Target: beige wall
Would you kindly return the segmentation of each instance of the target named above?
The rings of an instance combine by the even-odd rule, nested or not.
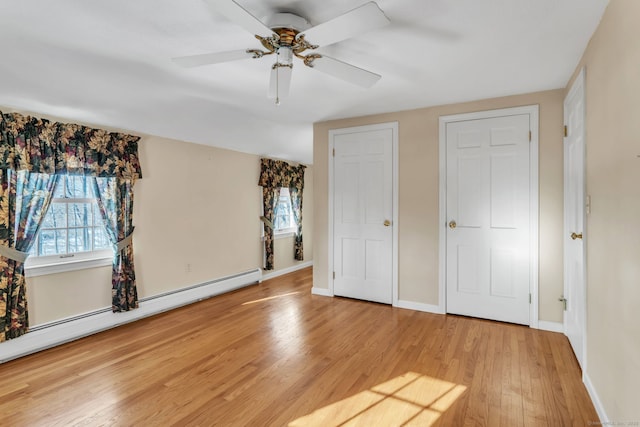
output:
[[[35,326],[40,324],[94,311],[111,305],[111,266],[55,274],[43,276],[27,277],[27,300],[30,326]]]
[[[613,421],[640,421],[638,386],[640,382],[640,225],[640,52],[640,0],[612,0],[576,71],[576,75],[584,65],[586,76],[586,184],[592,207],[586,223],[587,271],[587,342],[586,371],[598,394],[608,417]]]
[[[259,156],[145,135],[141,140],[139,149],[143,178],[136,183],[134,190],[134,249],[138,291],[141,298],[185,287],[229,275],[262,267],[261,223],[259,219],[261,208],[261,190],[258,186]],[[31,326],[111,306],[111,267],[96,268],[29,278],[27,283]],[[311,260],[313,255],[312,223],[313,219],[313,192],[312,167],[307,168],[303,207],[303,237],[305,241],[305,260]],[[278,270],[300,263],[293,260],[293,238],[277,240],[275,251],[275,266]]]
[[[545,92],[378,115],[318,123],[314,125],[314,187],[315,229],[314,287],[328,288],[328,204],[328,131],[332,129],[395,121],[399,124],[399,299],[407,301],[438,305],[438,234],[439,116],[536,104],[540,105],[540,219],[539,320],[562,322],[562,306],[557,300],[562,293],[562,206],[563,202],[562,141],[562,113],[563,89]]]

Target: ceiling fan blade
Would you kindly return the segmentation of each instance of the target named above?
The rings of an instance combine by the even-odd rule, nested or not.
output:
[[[301,33],[309,43],[320,46],[326,46],[389,24],[389,20],[375,2],[368,2],[361,6],[335,18],[311,28]]]
[[[231,0],[205,0],[211,9],[225,16],[229,20],[244,28],[252,34],[259,35],[265,37],[269,36],[274,32],[266,26],[259,20],[235,1]]]
[[[278,67],[276,68],[272,68],[270,76],[270,83],[268,93],[268,98],[272,99],[288,97],[291,82],[292,68],[288,67]]]
[[[253,53],[249,53],[245,50],[235,50],[233,51],[219,52],[177,57],[172,58],[172,61],[179,65],[187,68],[232,61],[244,59],[253,57]]]
[[[382,77],[377,74],[352,65],[333,58],[322,55],[321,57],[316,59],[311,63],[310,67],[314,69],[348,82],[365,88],[369,88],[375,84]]]

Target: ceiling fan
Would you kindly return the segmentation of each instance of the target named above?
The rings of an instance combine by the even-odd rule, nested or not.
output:
[[[272,54],[276,56],[271,72],[268,96],[275,99],[279,106],[280,98],[288,96],[294,57],[299,58],[306,66],[368,89],[380,79],[380,75],[316,52],[317,47],[326,46],[386,25],[390,22],[378,5],[372,1],[321,24],[312,27],[307,19],[292,13],[277,13],[267,18],[264,23],[255,17],[234,0],[204,0],[212,10],[223,15],[256,36],[264,49],[249,49],[210,53],[172,58],[175,63],[185,67],[194,67],[238,60],[248,58],[260,58]]]

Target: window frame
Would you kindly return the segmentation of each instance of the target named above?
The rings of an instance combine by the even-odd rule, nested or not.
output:
[[[30,255],[25,262],[25,277],[31,277],[64,272],[111,265],[114,257],[113,249],[110,247],[97,249],[89,251],[73,252],[68,252],[63,254],[41,255],[43,256]],[[51,201],[45,215],[47,215],[52,206],[59,204],[80,204],[84,203],[97,204],[97,198],[93,197],[81,197],[73,198],[59,197]],[[86,228],[96,228],[96,225],[91,225],[86,227],[78,226],[69,226],[68,218],[65,228],[54,228],[52,230],[61,229],[67,230]],[[91,205],[92,215],[96,215],[94,211],[95,206]],[[38,239],[43,227],[38,232],[36,239]],[[92,224],[94,224],[95,217],[92,217]],[[69,249],[69,242],[67,241],[67,249]],[[46,230],[51,230],[52,228],[43,228]],[[33,243],[37,246],[37,240]],[[95,242],[93,240],[91,244],[93,246]],[[64,176],[65,181],[68,176]],[[84,179],[91,178],[85,176]],[[67,231],[67,239],[69,235]],[[68,215],[68,208],[66,214]]]

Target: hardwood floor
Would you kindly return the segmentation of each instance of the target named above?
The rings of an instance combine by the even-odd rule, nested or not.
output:
[[[408,311],[374,303],[310,295],[311,268],[272,280],[0,365],[0,425],[23,426],[113,425],[330,426],[348,425],[529,426],[583,426],[598,419],[580,378],[580,370],[564,335],[489,321]]]

